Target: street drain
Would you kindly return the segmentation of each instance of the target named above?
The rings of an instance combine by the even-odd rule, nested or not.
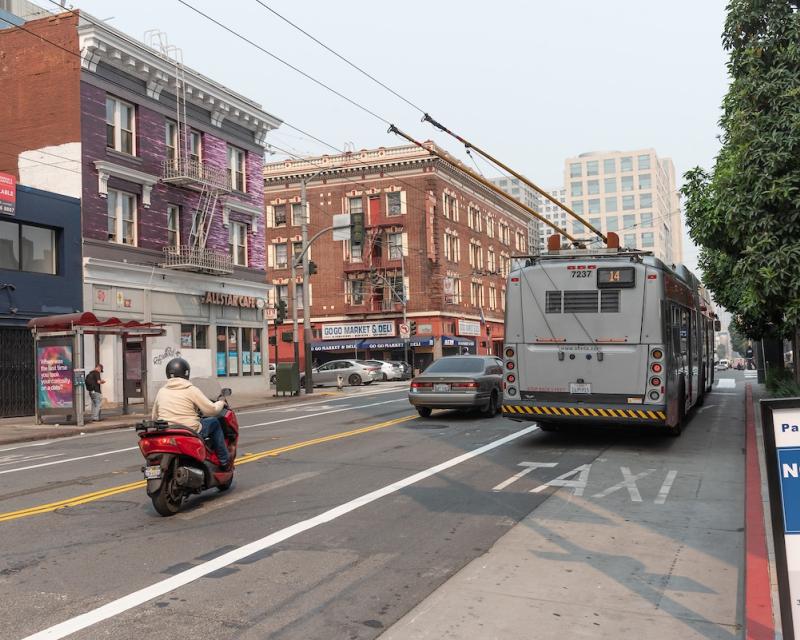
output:
[[[413,421],[404,424],[404,428],[417,429],[444,429],[449,427],[449,424],[443,423],[420,423]]]

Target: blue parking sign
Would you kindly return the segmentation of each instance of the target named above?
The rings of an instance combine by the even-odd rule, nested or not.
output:
[[[782,509],[784,517],[784,532],[788,534],[800,534],[800,447],[794,448],[777,448],[778,471],[780,480]]]

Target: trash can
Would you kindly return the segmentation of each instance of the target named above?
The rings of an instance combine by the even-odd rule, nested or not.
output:
[[[276,393],[298,395],[300,387],[299,374],[299,369],[297,363],[278,363],[276,369]]]

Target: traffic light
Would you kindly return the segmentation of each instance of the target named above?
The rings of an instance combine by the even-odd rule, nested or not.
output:
[[[313,261],[309,261],[308,264],[308,272],[307,274],[308,276],[316,274],[318,270],[316,263]]]
[[[354,244],[363,245],[365,230],[365,222],[363,213],[351,213],[351,243]]]
[[[410,332],[411,335],[416,335],[417,331],[417,323],[415,320],[411,320],[409,324]]]
[[[275,306],[277,312],[275,322],[277,324],[283,324],[286,318],[287,314],[287,302],[283,299],[279,299]]]

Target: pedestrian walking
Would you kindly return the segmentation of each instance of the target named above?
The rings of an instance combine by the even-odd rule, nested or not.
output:
[[[103,365],[98,363],[93,370],[86,375],[85,381],[85,385],[91,399],[92,405],[92,421],[101,421],[100,415],[103,397],[102,396],[101,385],[107,382],[100,377],[103,370]]]

